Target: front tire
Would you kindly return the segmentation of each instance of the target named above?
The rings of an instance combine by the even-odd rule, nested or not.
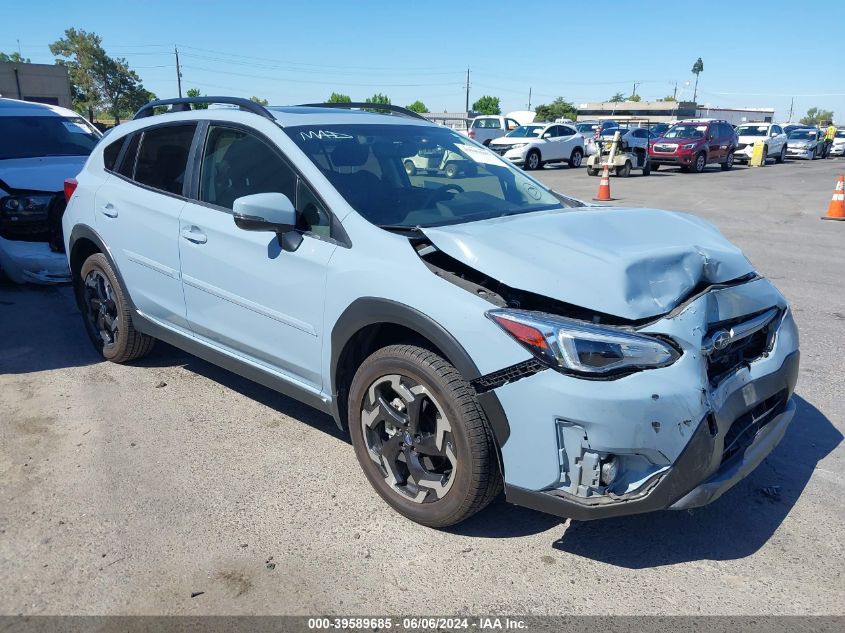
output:
[[[540,153],[535,149],[531,149],[528,153],[525,158],[524,163],[524,168],[526,171],[539,169],[542,165],[540,158]]]
[[[630,161],[626,161],[624,165],[620,167],[616,168],[616,173],[615,171],[617,177],[627,177],[630,175],[632,167]]]
[[[442,528],[462,521],[488,505],[502,489],[501,476],[497,465],[496,450],[483,412],[470,385],[451,364],[436,353],[414,345],[391,345],[377,351],[365,360],[356,372],[350,389],[348,415],[351,437],[357,458],[368,480],[382,498],[397,512],[418,523],[431,527]]]
[[[701,152],[697,154],[695,159],[690,167],[693,173],[702,173],[706,166],[707,160],[705,152]]]
[[[778,164],[782,164],[785,162],[786,156],[786,145],[783,145],[781,150],[777,158],[776,157],[776,161]]]
[[[155,339],[138,331],[134,328],[128,302],[118,281],[117,276],[107,258],[101,253],[96,253],[87,258],[81,268],[76,290],[83,313],[83,317],[88,335],[95,347],[106,360],[117,363],[123,363],[140,358],[148,354],[154,346]]]

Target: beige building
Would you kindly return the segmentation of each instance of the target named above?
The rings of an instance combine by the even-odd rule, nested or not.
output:
[[[642,102],[625,101],[617,103],[607,102],[582,103],[578,108],[577,121],[610,119],[635,122],[668,123],[680,120],[695,118],[709,118],[725,120],[734,125],[747,121],[772,121],[774,117],[774,108],[725,108],[697,105],[692,102]]]
[[[0,97],[18,99],[72,108],[70,85],[67,68],[60,65],[21,63],[13,62],[0,62]]]

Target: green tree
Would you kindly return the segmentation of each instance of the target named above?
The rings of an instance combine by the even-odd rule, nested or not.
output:
[[[266,99],[261,98],[256,96],[251,96],[249,99],[254,102],[260,105],[265,106],[269,105],[269,101]]]
[[[609,102],[614,103],[624,102],[625,100],[624,94],[620,92],[616,92],[609,100]]]
[[[559,118],[567,118],[575,120],[577,116],[577,110],[574,104],[568,101],[563,97],[558,97],[550,104],[542,104],[537,106],[535,110],[535,121],[541,122],[552,121]]]
[[[669,95],[660,99],[657,99],[657,101],[662,102],[676,102],[677,100],[673,95]]]
[[[72,28],[65,30],[65,37],[49,45],[50,50],[53,55],[57,56],[56,63],[67,66],[73,96],[74,106],[77,110],[87,111],[89,120],[94,120],[94,109],[100,106],[102,99],[102,92],[94,73],[94,69],[106,55],[101,45],[101,38],[95,34]]]
[[[389,97],[381,93],[377,93],[370,97],[366,98],[365,101],[366,103],[386,105],[390,105],[391,101]]]
[[[426,113],[429,111],[427,107],[424,103],[418,100],[406,106],[406,109],[410,110],[417,113]]]
[[[479,98],[472,106],[472,110],[477,113],[483,115],[497,115],[501,114],[500,99],[497,97],[486,95]]]
[[[641,96],[639,95],[633,94],[628,97],[627,97],[626,101],[636,102],[640,102],[641,100]]]
[[[833,111],[823,110],[817,107],[813,107],[809,109],[804,117],[800,119],[800,124],[811,125],[822,125],[828,121],[832,121],[834,117]]]
[[[187,90],[186,95],[188,97],[199,97],[203,96],[199,88],[191,88]],[[193,109],[200,110],[208,109],[209,104],[205,103],[197,103],[193,105]]]
[[[351,98],[347,95],[341,93],[333,92],[332,93],[326,102],[331,103],[351,103]]]
[[[10,54],[0,52],[0,62],[28,63],[31,63],[31,59],[22,57],[19,52],[14,52]]]
[[[701,57],[699,57],[694,64],[691,71],[696,77],[694,92],[693,102],[697,102],[697,87],[700,73],[704,71],[704,65]]]
[[[120,123],[120,117],[132,112],[136,105],[146,103],[153,95],[144,88],[138,75],[130,69],[127,61],[122,58],[111,58],[103,48],[101,39],[97,34],[71,28],[65,31],[65,37],[53,43],[49,47],[58,64],[67,66],[75,107],[80,110],[87,110],[89,116],[93,121],[95,108],[101,108],[113,116],[116,124]]]

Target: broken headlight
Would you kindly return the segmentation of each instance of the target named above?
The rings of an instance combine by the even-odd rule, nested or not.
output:
[[[563,371],[586,375],[604,375],[665,366],[674,362],[681,354],[666,341],[619,328],[591,324],[553,315],[522,310],[497,309],[488,311],[486,315],[539,359],[550,366]]]
[[[49,194],[28,194],[26,195],[16,195],[4,197],[0,200],[0,215],[6,222],[42,222],[47,221],[49,214],[49,208],[53,199],[53,195]]]

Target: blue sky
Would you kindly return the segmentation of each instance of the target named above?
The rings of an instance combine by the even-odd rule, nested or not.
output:
[[[405,105],[419,98],[433,111],[463,110],[466,67],[471,68],[471,102],[485,93],[501,97],[503,110],[525,109],[531,87],[533,106],[561,96],[575,102],[607,99],[617,91],[630,95],[635,81],[644,100],[671,95],[677,80],[679,98],[691,98],[694,76],[689,72],[697,56],[704,60],[699,86],[699,102],[722,107],[776,107],[778,119],[786,119],[793,94],[799,117],[812,105],[834,110],[840,122],[845,122],[845,1],[817,0],[801,9],[794,1],[704,2],[541,2],[524,3],[468,0],[412,2],[353,1],[239,2],[157,0],[68,3],[31,0],[24,2],[4,2],[0,52],[20,51],[35,62],[52,63],[48,46],[70,26],[99,33],[109,54],[126,58],[148,87],[160,97],[176,96],[173,45],[178,45],[183,66],[183,89],[198,87],[206,94],[257,95],[276,105],[324,100],[334,90],[361,100],[377,91],[387,94],[394,104]],[[659,35],[670,44],[657,45]]]

